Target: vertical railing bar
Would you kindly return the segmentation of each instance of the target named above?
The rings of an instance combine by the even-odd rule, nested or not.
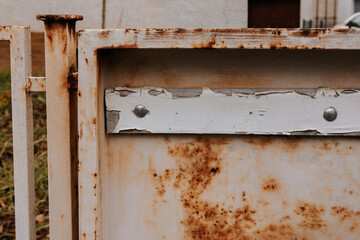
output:
[[[12,112],[13,138],[14,166],[15,209],[16,239],[26,239],[35,240],[36,235],[35,214],[35,196],[34,173],[33,127],[33,119],[32,98],[31,93],[27,92],[26,86],[28,76],[31,75],[31,35],[29,27],[13,27],[11,31],[10,41],[11,61],[11,78]]]
[[[50,229],[50,239],[67,239],[65,240],[77,239],[78,231],[77,206],[77,195],[75,189],[76,183],[74,177],[74,168],[77,164],[77,128],[72,127],[77,124],[71,121],[76,121],[77,117],[73,114],[77,109],[77,103],[73,91],[71,87],[73,78],[72,74],[76,69],[76,49],[75,22],[82,19],[82,16],[72,15],[39,15],[36,19],[45,21],[45,52],[46,84],[47,122],[49,185],[49,207]]]

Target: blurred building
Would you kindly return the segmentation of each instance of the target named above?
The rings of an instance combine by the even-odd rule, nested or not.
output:
[[[178,1],[172,0],[79,0],[0,0],[0,25],[30,25],[33,32],[33,73],[44,73],[44,64],[43,27],[43,23],[36,20],[36,14],[79,14],[84,16],[84,20],[77,24],[77,29],[92,28],[209,28],[233,28],[256,27],[331,27],[337,23],[341,22],[356,11],[360,11],[360,0],[182,0]],[[9,67],[9,54],[8,43],[0,41],[0,70]]]

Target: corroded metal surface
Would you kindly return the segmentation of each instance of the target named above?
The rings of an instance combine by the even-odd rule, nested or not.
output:
[[[91,42],[92,48],[100,49],[129,48],[205,48],[207,49],[216,48],[263,49],[360,49],[360,44],[359,39],[360,31],[353,29],[262,29],[258,28],[230,29],[184,29],[179,28],[175,29],[125,29],[103,30],[81,30],[78,34],[86,36],[88,42]]]
[[[101,173],[102,189],[101,193],[102,229],[104,239],[227,239],[343,239],[357,239],[360,232],[360,217],[359,168],[357,139],[298,137],[226,137],[152,136],[126,137],[112,137],[105,143],[109,145],[104,157],[101,161]]]
[[[316,88],[320,87],[357,88],[360,73],[356,64],[347,60],[349,56],[358,56],[359,42],[359,33],[353,30],[245,29],[150,29],[146,30],[125,29],[121,30],[84,30],[79,33],[79,193],[80,239],[277,239],[343,239],[356,239],[359,234],[359,164],[356,138],[291,137],[211,136],[196,137],[189,135],[107,135],[105,126],[104,95],[105,88],[124,87],[203,88]],[[264,49],[337,49],[341,51],[310,51],[296,50],[272,51]],[[161,93],[153,90],[149,95],[160,97]],[[229,48],[220,50],[206,51],[210,48]],[[192,91],[193,96],[200,93]],[[125,96],[130,92],[121,92]],[[117,115],[112,112],[107,115]]]

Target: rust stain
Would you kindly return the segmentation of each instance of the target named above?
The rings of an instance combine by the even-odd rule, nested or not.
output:
[[[83,135],[83,122],[80,123],[79,135],[79,139],[81,139]]]
[[[180,34],[185,33],[188,31],[186,29],[182,28],[177,28],[176,30],[175,28],[175,33]]]
[[[311,38],[318,37],[327,32],[329,30],[327,29],[301,29],[291,34],[291,36],[298,37],[304,37]]]
[[[331,29],[328,31],[332,32],[343,33],[345,34],[357,32],[357,30],[352,28],[353,29]]]
[[[349,218],[356,217],[360,217],[360,211],[355,211],[350,209],[346,207],[337,206],[333,206],[335,207],[332,207],[332,214],[338,216],[340,221],[343,221]],[[360,218],[359,219],[360,221]]]
[[[320,149],[326,151],[331,151],[339,146],[339,142],[332,141],[330,140],[326,140],[328,141],[324,141],[321,145],[317,146],[314,146],[314,148]],[[339,149],[335,149],[337,150],[338,153],[339,151]]]
[[[347,224],[349,232],[353,232],[358,230],[360,225],[360,211],[355,211],[347,207],[339,206],[335,206],[331,208],[331,214],[334,216],[338,217],[338,221],[342,224]]]
[[[165,143],[168,144],[172,141],[171,140],[169,137],[165,137],[164,140]]]
[[[332,150],[331,149],[330,145],[326,142],[325,141],[322,145],[321,147],[320,145],[320,149],[328,151]]]
[[[301,216],[303,220],[299,223],[299,226],[307,229],[316,230],[326,226],[324,220],[320,217],[325,213],[325,209],[323,207],[308,203],[304,202],[298,202],[297,207],[294,211],[297,215]]]
[[[273,138],[269,137],[255,137],[253,138],[244,138],[244,142],[248,144],[253,145],[259,147],[263,149],[271,145],[272,145],[273,141],[274,141]]]
[[[163,177],[163,176],[157,174],[157,173],[153,164],[153,158],[154,157],[150,156],[148,158],[148,166],[149,172],[151,172],[153,176],[153,181],[155,184],[155,188],[159,196],[164,196],[166,192],[165,187],[165,183]]]
[[[99,34],[100,38],[108,38],[111,32],[111,30],[102,30]]]
[[[129,44],[113,45],[109,47],[100,48],[103,49],[129,49],[127,48],[131,49],[135,49],[140,47],[135,43],[131,43]]]
[[[155,30],[157,34],[162,34],[166,33],[166,29],[158,28],[156,29]]]
[[[284,224],[275,225],[277,224],[270,224],[264,228],[260,230],[255,231],[254,235],[257,237],[251,238],[246,238],[249,239],[253,239],[258,240],[256,239],[267,240],[278,240],[282,239],[293,240],[304,240],[308,239],[304,237],[300,237],[296,234],[296,230],[290,225]]]
[[[64,43],[63,51],[63,55],[66,55],[67,53],[67,42]]]
[[[78,78],[77,71],[75,74],[75,66],[70,66],[69,69],[68,73],[66,86],[69,91],[77,91],[78,87]]]
[[[158,177],[157,173],[154,173],[153,175],[155,179],[156,177],[156,185],[155,189],[156,189],[159,195],[160,196],[164,196],[166,192],[165,188],[165,184],[162,176],[160,174]]]
[[[261,239],[265,240],[270,239],[307,239],[304,237],[299,237],[294,229],[291,225],[279,224],[272,224],[256,230],[258,223],[262,220],[256,220],[257,211],[246,200],[247,193],[243,190],[241,197],[243,203],[238,207],[210,201],[206,201],[202,199],[202,195],[206,190],[210,188],[213,181],[222,171],[223,152],[226,145],[230,142],[226,139],[218,139],[196,138],[191,141],[174,143],[168,146],[168,153],[175,161],[176,165],[176,169],[166,169],[161,173],[155,172],[154,167],[150,167],[152,160],[151,156],[149,159],[149,171],[155,182],[155,189],[160,197],[166,193],[166,187],[172,185],[176,190],[180,191],[180,201],[184,211],[184,217],[180,223],[185,227],[185,239],[206,240],[250,240]],[[279,185],[275,179],[269,177],[264,183],[264,187],[270,191],[275,191],[279,189]],[[282,222],[289,220],[291,216],[284,216]],[[235,200],[234,195],[231,199]]]
[[[285,45],[282,45],[284,44],[280,41],[277,41],[269,44],[269,48],[273,50],[276,49],[289,49],[289,47]]]
[[[264,149],[271,146],[271,147],[275,147],[289,152],[294,152],[300,149],[299,147],[299,143],[302,139],[295,137],[279,137],[275,138],[270,136],[268,137],[263,137],[253,136],[255,137],[248,138],[244,138],[243,141],[248,144],[255,146],[259,148]]]
[[[275,192],[279,190],[280,189],[280,185],[276,179],[274,178],[271,178],[267,179],[263,182],[262,187],[263,190],[269,192]]]
[[[96,118],[93,118],[92,120],[92,124],[96,125],[97,121]]]
[[[272,34],[276,36],[281,36],[281,31],[279,30],[275,30],[271,32],[273,33]]]
[[[194,44],[193,47],[194,48],[199,48],[210,49],[214,47],[217,43],[216,42],[216,36],[215,36],[208,42],[206,42],[198,44]]]
[[[194,141],[179,143],[172,147],[168,147],[168,154],[176,161],[177,169],[173,176],[170,171],[165,171],[164,176],[168,173],[172,175],[174,183],[174,188],[180,188],[181,192],[181,203],[185,211],[186,216],[180,223],[184,225],[186,235],[192,239],[240,239],[244,236],[246,229],[252,229],[256,224],[254,217],[256,211],[248,204],[236,209],[231,206],[225,207],[215,203],[202,200],[201,196],[211,183],[216,176],[221,173],[222,167],[222,160],[221,153],[225,145],[228,144],[228,140],[222,139],[211,140],[203,138],[197,138]]]
[[[168,145],[167,150],[168,155],[174,160],[177,168],[158,171],[152,164],[152,157],[149,156],[149,169],[150,176],[154,183],[154,189],[161,201],[156,200],[155,204],[166,202],[164,198],[170,186],[180,193],[180,201],[184,214],[180,222],[184,228],[184,239],[209,240],[234,240],[243,239],[248,240],[293,239],[303,240],[312,239],[309,231],[314,232],[323,232],[327,225],[325,217],[328,211],[339,218],[339,222],[345,222],[348,231],[353,232],[357,231],[360,225],[360,211],[350,210],[344,207],[335,207],[326,210],[323,206],[303,201],[299,201],[293,211],[294,215],[289,214],[279,215],[278,221],[263,225],[263,219],[256,206],[271,207],[270,203],[264,200],[254,203],[246,200],[248,193],[241,190],[241,197],[227,196],[237,202],[237,206],[204,199],[203,195],[207,190],[211,190],[212,184],[223,169],[223,161],[226,153],[225,149],[230,142],[227,138],[193,138],[187,141],[170,140],[166,136],[163,141]],[[247,139],[247,144],[252,144],[260,148],[274,146],[286,149],[290,151],[299,149],[299,138],[289,138],[256,137]],[[275,192],[281,190],[281,186],[275,177],[264,178],[261,187],[264,192]],[[287,207],[291,204],[283,200],[282,205]]]

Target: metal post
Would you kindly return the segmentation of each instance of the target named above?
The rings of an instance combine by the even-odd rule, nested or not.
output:
[[[45,53],[46,75],[47,82],[46,87],[47,117],[48,155],[49,185],[50,239],[77,239],[78,234],[77,209],[76,179],[73,175],[75,174],[74,167],[77,163],[77,146],[76,142],[77,134],[77,128],[74,129],[74,122],[77,118],[76,114],[77,106],[76,99],[70,87],[71,83],[69,82],[72,73],[76,71],[76,46],[75,23],[78,20],[82,20],[82,16],[74,15],[38,15],[36,19],[45,21]]]
[[[34,178],[34,162],[33,139],[33,114],[31,93],[26,90],[28,76],[31,75],[31,36],[29,27],[12,27],[10,39],[11,59],[11,77],[12,109],[13,139],[14,163],[14,175],[15,197],[15,213],[16,235],[16,239],[26,239],[35,240],[36,235],[35,218],[35,201]]]

